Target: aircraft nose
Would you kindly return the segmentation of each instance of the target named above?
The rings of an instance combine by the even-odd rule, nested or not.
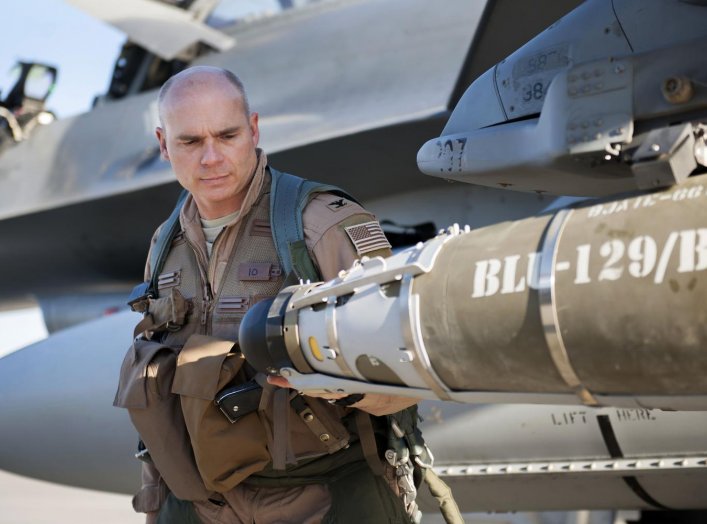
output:
[[[130,422],[126,411],[112,406],[122,359],[130,343],[132,328],[139,319],[136,314],[126,311],[61,331],[42,341],[0,358],[0,468],[20,474],[60,483],[108,491],[133,492],[140,485],[139,462],[133,459],[138,437]]]

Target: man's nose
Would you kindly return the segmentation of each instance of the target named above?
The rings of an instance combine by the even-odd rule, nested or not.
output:
[[[218,163],[223,160],[223,156],[217,144],[213,141],[206,141],[202,151],[201,164],[205,166],[213,165]]]

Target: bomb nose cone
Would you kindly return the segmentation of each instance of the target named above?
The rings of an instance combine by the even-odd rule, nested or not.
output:
[[[132,459],[137,443],[137,435],[129,420],[127,412],[112,406],[122,359],[129,346],[133,327],[139,319],[133,312],[123,312],[62,331],[42,341],[0,358],[0,468],[20,474],[65,484],[110,491],[131,492],[139,485],[139,462]]]
[[[256,370],[267,373],[269,369],[276,366],[268,350],[267,337],[267,333],[268,311],[274,299],[270,298],[261,301],[257,303],[247,312],[240,325],[239,332],[239,344],[246,359]]]

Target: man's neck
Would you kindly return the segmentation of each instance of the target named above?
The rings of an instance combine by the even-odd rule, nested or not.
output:
[[[200,202],[195,198],[200,218],[207,220],[214,220],[225,217],[234,213],[239,212],[246,197],[246,191],[232,199],[215,204],[209,205],[203,202]]]

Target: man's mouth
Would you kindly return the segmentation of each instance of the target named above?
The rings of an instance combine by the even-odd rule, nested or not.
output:
[[[223,174],[225,175],[214,175],[206,177],[202,177],[200,180],[204,182],[214,182],[225,179],[229,175]]]

